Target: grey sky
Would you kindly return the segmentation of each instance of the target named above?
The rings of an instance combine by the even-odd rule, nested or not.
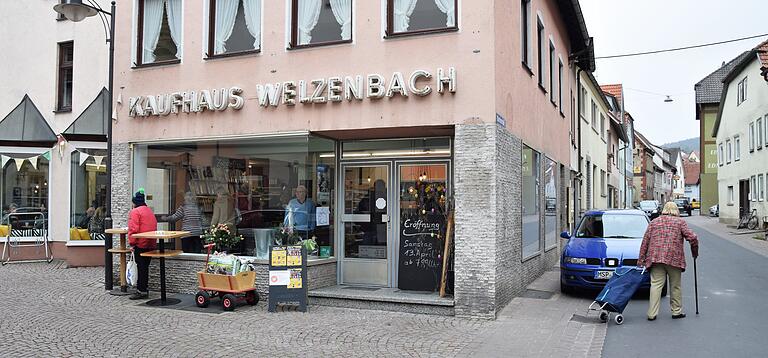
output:
[[[603,56],[680,47],[768,33],[768,27],[765,21],[768,10],[768,0],[580,0],[590,35],[595,38],[595,56]],[[661,144],[698,136],[699,128],[695,116],[694,84],[720,66],[723,61],[728,61],[765,40],[765,37],[733,43],[683,51],[634,57],[597,60],[596,77],[601,84],[624,83],[627,111],[631,112],[636,121],[636,128],[655,144]],[[673,96],[674,102],[665,104],[663,96],[648,94],[641,91]]]

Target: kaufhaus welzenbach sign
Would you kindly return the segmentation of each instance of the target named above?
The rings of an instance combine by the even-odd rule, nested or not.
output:
[[[424,97],[436,92],[440,94],[456,92],[457,76],[454,66],[446,69],[439,68],[433,73],[426,70],[416,70],[407,75],[396,71],[389,78],[376,74],[322,78],[309,81],[301,80],[256,85],[256,97],[261,107],[294,106],[298,104],[321,104],[333,102],[373,100],[386,98],[415,96]],[[129,103],[129,117],[165,116],[171,114],[211,111],[241,110],[245,104],[244,88],[230,87],[210,90],[182,91],[164,94],[131,97]]]

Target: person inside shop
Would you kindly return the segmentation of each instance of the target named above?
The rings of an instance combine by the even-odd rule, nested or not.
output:
[[[81,219],[78,224],[77,227],[82,228],[89,228],[89,224],[95,212],[95,207],[91,206],[86,209],[85,215],[81,218]]]
[[[202,252],[202,244],[200,236],[202,235],[202,228],[201,213],[193,193],[188,191],[184,196],[184,202],[173,214],[161,217],[161,221],[166,221],[172,223],[182,220],[182,230],[190,232],[190,237],[182,239],[182,248],[184,252],[191,253],[198,253]]]
[[[98,206],[94,211],[88,223],[88,231],[91,235],[93,239],[103,240],[105,211],[104,207]]]
[[[305,239],[309,237],[310,232],[315,229],[316,221],[316,212],[314,202],[309,198],[307,198],[308,191],[304,185],[298,185],[295,190],[295,198],[291,199],[286,207],[285,211],[284,226],[293,226],[300,236]]]
[[[138,276],[136,293],[129,298],[132,300],[144,299],[148,298],[148,280],[151,257],[146,257],[141,255],[142,253],[155,250],[157,246],[156,239],[134,238],[133,234],[153,231],[157,231],[157,221],[153,212],[146,204],[144,190],[145,189],[141,188],[135,194],[132,199],[133,207],[129,213],[128,226],[128,238],[137,266]]]

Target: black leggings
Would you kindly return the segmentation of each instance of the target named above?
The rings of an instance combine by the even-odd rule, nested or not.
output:
[[[146,252],[152,251],[155,249],[147,249],[136,247],[134,247],[134,258],[136,262],[138,274],[137,285],[136,287],[138,291],[146,293],[148,289],[149,267],[151,262],[151,257],[141,256],[141,253]]]
[[[183,252],[188,253],[202,253],[202,241],[200,236],[192,236],[190,237],[182,238],[182,248]]]

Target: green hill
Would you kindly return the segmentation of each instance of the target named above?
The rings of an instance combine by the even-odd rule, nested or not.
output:
[[[699,137],[691,138],[675,142],[669,143],[662,145],[663,148],[681,148],[685,152],[689,153],[693,151],[698,151],[700,148],[700,144]]]

